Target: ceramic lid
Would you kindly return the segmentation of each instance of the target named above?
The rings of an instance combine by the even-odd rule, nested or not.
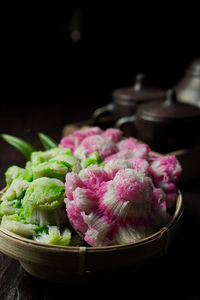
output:
[[[139,109],[138,110],[138,114],[143,117],[148,117],[151,119],[155,118],[166,119],[185,119],[189,118],[200,117],[200,109],[197,107],[188,104],[184,104],[180,102],[177,101],[176,94],[175,90],[171,89],[167,91],[166,97],[167,98],[160,101],[155,101],[145,104],[141,105]]]
[[[115,101],[116,100],[121,100],[130,102],[132,101],[136,102],[140,102],[148,100],[160,99],[163,98],[166,92],[164,90],[157,87],[149,86],[146,81],[146,76],[143,74],[139,74],[136,76],[136,80],[134,85],[130,87],[126,87],[117,89],[113,91],[112,95]]]

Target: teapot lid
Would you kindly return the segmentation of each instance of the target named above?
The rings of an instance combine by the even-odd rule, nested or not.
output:
[[[137,102],[149,100],[160,99],[164,97],[165,93],[166,92],[162,89],[157,87],[149,86],[146,82],[146,78],[145,74],[137,74],[135,83],[132,87],[127,87],[119,88],[113,91],[112,95],[114,99],[119,100],[128,101],[128,102],[132,101]]]
[[[171,89],[167,91],[166,95],[166,99],[161,101],[151,101],[150,103],[144,104],[139,107],[138,111],[144,118],[146,117],[149,119],[153,120],[154,118],[165,119],[175,119],[188,118],[199,117],[200,115],[200,109],[197,107],[187,104],[182,103],[177,101],[176,94],[175,90]]]

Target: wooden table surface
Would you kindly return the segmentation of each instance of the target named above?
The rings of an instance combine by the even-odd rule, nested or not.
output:
[[[35,278],[22,269],[18,262],[0,253],[0,299],[3,300],[41,300],[66,299],[70,296],[85,296],[86,298],[105,297],[123,295],[123,298],[128,297],[132,299],[146,299],[146,297],[154,299],[200,299],[199,271],[200,251],[200,236],[199,232],[200,226],[200,177],[194,180],[183,184],[179,186],[183,194],[183,200],[185,208],[183,223],[179,234],[166,255],[145,264],[135,271],[129,270],[116,272],[115,274],[106,274],[99,279],[91,277],[88,281],[83,281],[81,277],[76,286],[72,285],[51,283]],[[8,102],[0,109],[0,133],[6,133],[18,136],[30,142],[39,149],[42,149],[37,136],[37,132],[43,132],[51,136],[58,142],[62,134],[62,129],[66,123],[76,122],[90,118],[95,105],[94,104],[87,107],[79,105],[78,110],[76,105],[66,105],[66,109],[61,109],[56,105],[45,103],[35,105],[31,104],[24,107],[22,104],[11,107]],[[0,140],[0,189],[5,186],[4,173],[8,167],[14,164],[24,167],[25,160],[20,153],[1,139]]]

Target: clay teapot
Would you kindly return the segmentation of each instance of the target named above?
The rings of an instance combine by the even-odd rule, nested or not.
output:
[[[175,90],[171,89],[166,92],[166,98],[160,101],[155,101],[144,104],[139,107],[136,113],[131,116],[122,118],[116,123],[116,127],[122,129],[126,125],[132,125],[132,130],[131,134],[149,145],[152,150],[160,152],[164,154],[169,152],[194,146],[200,144],[200,108],[191,105],[178,102],[176,96]]]
[[[196,106],[200,107],[200,58],[191,63],[191,65],[187,68],[185,72],[185,76],[179,81],[175,87],[175,89],[177,93],[177,97],[178,101],[185,103],[188,103],[192,105],[196,105]]]
[[[138,74],[136,77],[135,84],[130,87],[125,87],[119,88],[113,91],[112,96],[112,102],[106,105],[95,110],[92,116],[92,118],[95,124],[102,125],[100,120],[102,116],[111,115],[115,123],[119,118],[132,115],[140,104],[154,100],[162,99],[165,95],[165,91],[157,87],[153,87],[148,84],[146,78],[145,74]]]

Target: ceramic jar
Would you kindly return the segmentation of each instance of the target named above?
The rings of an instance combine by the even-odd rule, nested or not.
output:
[[[192,105],[181,103],[177,101],[175,90],[172,89],[167,91],[166,98],[160,101],[155,101],[144,104],[139,107],[136,113],[131,116],[122,118],[117,122],[116,127],[121,128],[125,125],[129,124],[133,127],[132,131],[132,135],[147,143],[151,148],[153,150],[163,153],[195,146],[200,144],[200,109]]]
[[[161,99],[165,96],[165,91],[159,88],[150,86],[147,82],[145,74],[138,74],[134,85],[129,87],[125,87],[119,88],[113,91],[112,96],[112,102],[106,105],[95,110],[92,117],[95,124],[101,125],[101,117],[107,115],[111,115],[114,122],[125,116],[129,116],[135,113],[139,105],[143,103],[155,100]]]
[[[177,94],[178,101],[185,103],[187,103],[200,107],[200,58],[192,62],[185,72],[185,76],[179,81],[175,87]]]

